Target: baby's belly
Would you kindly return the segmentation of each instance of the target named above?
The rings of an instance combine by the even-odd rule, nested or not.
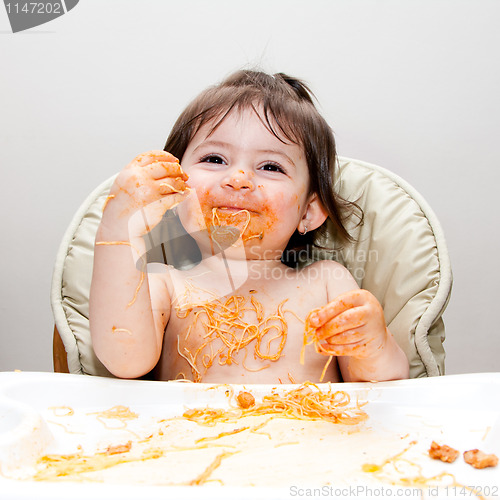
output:
[[[336,359],[329,360],[329,357],[316,353],[313,346],[307,346],[303,352],[304,364],[301,363],[303,344],[303,325],[287,325],[286,332],[278,328],[274,328],[258,333],[255,328],[249,328],[247,332],[233,332],[227,331],[216,334],[202,327],[194,328],[181,328],[180,323],[176,329],[168,328],[165,336],[163,352],[156,371],[157,378],[164,380],[183,379],[207,383],[235,383],[248,384],[257,383],[278,384],[310,382],[337,382],[341,380]]]

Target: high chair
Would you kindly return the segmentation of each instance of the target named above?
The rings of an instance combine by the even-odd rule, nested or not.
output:
[[[375,295],[382,305],[388,327],[410,360],[410,378],[444,375],[444,325],[442,316],[451,295],[452,273],[448,252],[441,227],[434,213],[419,193],[400,177],[381,167],[353,159],[339,158],[339,170],[337,190],[342,197],[356,202],[364,212],[364,223],[359,226],[354,218],[348,221],[348,227],[356,243],[340,246],[335,240],[333,229],[329,228],[326,234],[315,236],[316,258],[336,260],[348,268],[361,288],[365,288]],[[94,354],[90,338],[88,303],[93,263],[93,246],[104,203],[114,179],[114,175],[97,187],[83,203],[73,218],[64,236],[56,258],[51,291],[51,301],[55,322],[53,347],[55,371],[105,376],[112,376]]]

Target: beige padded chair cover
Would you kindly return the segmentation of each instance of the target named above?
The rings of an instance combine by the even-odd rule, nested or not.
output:
[[[333,231],[316,239],[317,249],[315,258],[332,259],[339,261],[349,269],[361,287],[371,291],[382,304],[389,328],[410,359],[410,374],[411,378],[444,374],[444,327],[441,316],[449,300],[452,281],[451,267],[442,231],[435,216],[423,198],[407,183],[392,173],[380,167],[355,160],[341,158],[338,190],[343,197],[357,202],[364,211],[365,218],[363,226],[356,226],[356,220],[349,221],[351,234],[356,237],[356,243],[341,247],[335,244]],[[56,325],[66,349],[70,373],[111,376],[94,354],[91,343],[88,320],[88,300],[93,264],[93,245],[103,206],[114,176],[96,188],[78,210],[66,232],[57,255],[52,283],[51,300]]]

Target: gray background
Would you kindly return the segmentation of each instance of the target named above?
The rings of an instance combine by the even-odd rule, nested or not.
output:
[[[430,203],[444,227],[454,270],[454,294],[445,315],[447,330],[447,373],[499,371],[499,249],[497,192],[499,188],[500,72],[498,59],[500,2],[483,0],[332,0],[255,0],[243,3],[232,0],[82,0],[69,14],[24,33],[11,34],[6,12],[0,8],[0,99],[1,231],[0,370],[51,371],[52,321],[49,299],[51,275],[57,248],[72,215],[91,190],[142,151],[161,148],[171,126],[184,105],[202,89],[242,66],[257,65],[270,72],[283,71],[307,80],[318,97],[322,111],[335,130],[340,154],[382,165],[411,182]]]

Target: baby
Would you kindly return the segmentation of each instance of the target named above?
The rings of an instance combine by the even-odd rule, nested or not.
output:
[[[348,271],[335,261],[320,261],[301,269],[287,265],[284,258],[292,249],[306,246],[310,234],[331,218],[341,239],[350,239],[342,221],[353,206],[342,199],[333,191],[336,154],[332,131],[314,106],[309,89],[300,81],[279,73],[273,76],[253,71],[240,71],[203,93],[189,105],[176,122],[163,151],[151,151],[137,157],[115,178],[97,234],[90,300],[90,326],[95,353],[115,376],[133,378],[152,372],[160,381],[181,378],[212,383],[258,383],[389,380],[408,377],[408,360],[386,327],[382,309],[373,294],[360,289]],[[159,224],[167,210],[174,214],[199,248],[199,259],[191,267],[145,264],[147,234]],[[305,339],[313,339],[316,348],[305,346]]]

